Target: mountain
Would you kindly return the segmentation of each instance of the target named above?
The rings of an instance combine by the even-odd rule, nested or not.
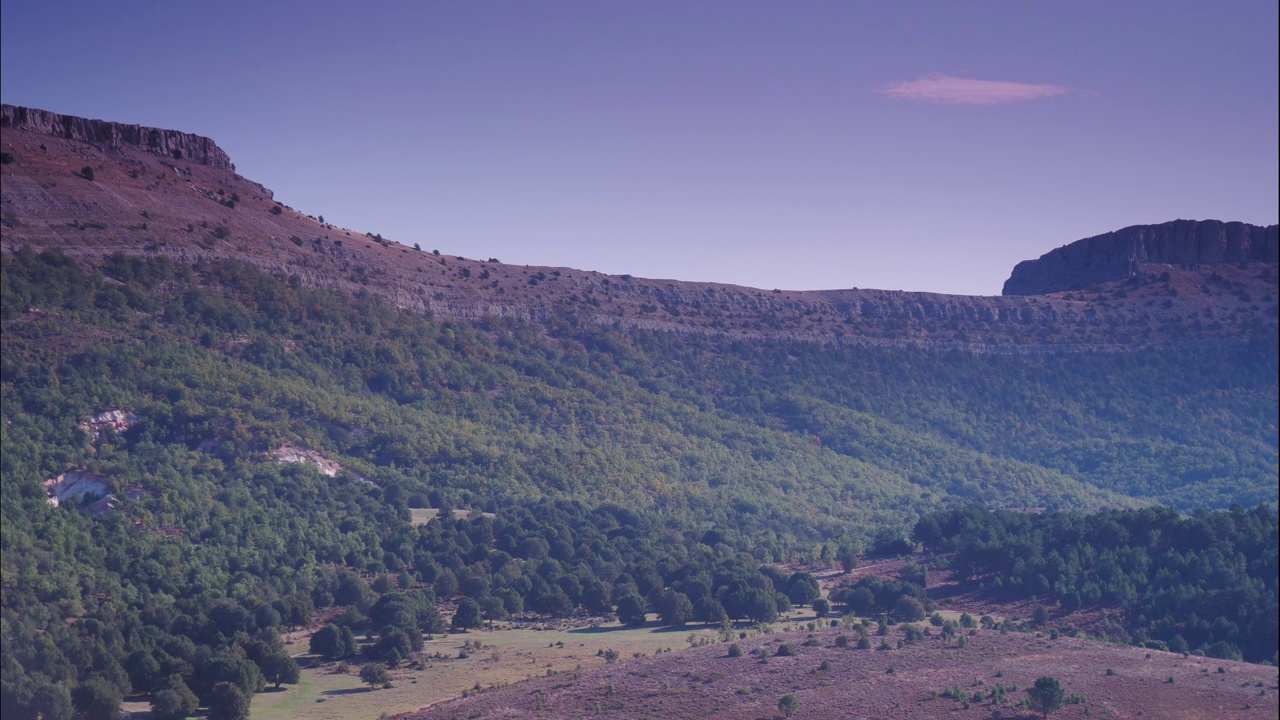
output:
[[[396,243],[375,234],[340,229],[275,202],[271,191],[236,174],[226,154],[207,138],[166,130],[90,120],[6,105],[0,108],[6,158],[3,200],[3,250],[57,248],[75,258],[101,258],[117,252],[168,256],[182,262],[218,258],[248,262],[268,272],[296,275],[306,284],[379,293],[394,305],[446,318],[509,317],[535,321],[567,317],[604,325],[751,339],[807,340],[854,346],[923,347],[1018,353],[1088,349],[1124,349],[1180,342],[1235,341],[1277,327],[1276,228],[1201,222],[1202,236],[1214,227],[1248,240],[1249,250],[1191,260],[1192,255],[1151,251],[1138,257],[1134,238],[1152,236],[1151,247],[1165,247],[1166,226],[1135,228],[1077,243],[1016,269],[1003,297],[972,297],[857,289],[801,292],[639,278],[563,268],[517,266],[412,248],[431,244],[415,238]],[[1063,275],[1083,258],[1123,269],[1084,276],[1039,290],[1038,277]],[[84,166],[94,169],[92,182],[80,175]]]
[[[229,158],[208,138],[5,106],[0,109],[0,394],[3,656],[0,708],[6,718],[86,714],[120,694],[211,703],[233,680],[251,695],[278,660],[289,628],[325,629],[314,656],[422,663],[421,643],[466,603],[471,616],[569,618],[661,607],[663,615],[767,622],[791,602],[792,581],[778,563],[849,563],[865,552],[908,552],[937,511],[978,505],[1006,509],[1000,530],[962,522],[957,534],[993,568],[980,581],[1044,599],[1077,595],[1072,612],[1118,613],[1108,635],[1256,660],[1274,652],[1274,551],[1277,460],[1277,286],[1274,229],[1222,226],[1272,253],[1211,259],[1095,247],[1099,256],[1135,257],[1123,275],[1038,295],[967,297],[868,290],[776,291],[515,265],[448,255],[333,226],[276,202],[271,191],[236,174]],[[864,610],[885,613],[924,586],[886,582]],[[1063,547],[1039,549],[1046,531],[1017,519],[1066,517]],[[1216,609],[1238,595],[1250,601],[1233,615]]]
[[[82,263],[95,296],[122,286],[178,320],[166,324],[182,338],[184,317],[207,325],[215,311],[172,307],[185,285],[207,289],[236,303],[243,318],[222,331],[204,326],[201,337],[232,361],[242,362],[256,338],[283,348],[313,347],[317,336],[350,334],[351,319],[312,328],[303,313],[295,327],[262,326],[277,296],[301,304],[305,287],[370,298],[427,321],[424,329],[462,320],[495,363],[518,373],[515,377],[452,384],[486,391],[494,402],[528,372],[492,328],[543,328],[528,337],[571,348],[539,349],[551,374],[560,374],[574,352],[613,360],[602,381],[658,401],[692,402],[710,424],[683,434],[722,446],[736,423],[789,443],[810,437],[824,449],[820,461],[859,464],[810,470],[823,493],[857,476],[881,492],[925,492],[995,501],[1089,507],[1153,498],[1187,508],[1275,500],[1275,352],[1270,348],[1278,327],[1276,229],[1204,220],[1135,227],[1071,244],[1016,267],[1002,297],[965,297],[869,290],[794,292],[616,276],[565,268],[521,267],[422,250],[326,224],[275,202],[271,191],[236,174],[230,159],[212,140],[187,133],[86,119],[7,105],[0,107],[4,158],[0,248],[7,258],[50,249]],[[401,347],[394,362],[369,365],[361,388],[405,405],[433,392],[418,348]],[[6,303],[6,329],[13,338],[52,318],[26,312],[14,298]],[[163,261],[199,271],[194,278],[157,284],[138,267]],[[355,452],[315,436],[295,417],[292,442],[318,451]],[[57,347],[92,349],[91,334],[66,317]],[[524,490],[544,493],[547,483],[534,478],[564,464],[539,458],[542,469],[518,472]],[[632,420],[617,419],[611,453],[631,445]],[[476,466],[470,486],[485,498],[500,493]],[[675,422],[669,410],[650,407],[646,416],[665,429]],[[688,493],[686,471],[660,472],[672,487]],[[49,277],[30,256],[9,268]],[[152,321],[145,314],[115,320],[124,329]],[[626,471],[637,477],[656,471],[651,458]],[[304,371],[323,387],[332,371],[311,367]],[[508,453],[496,430],[480,444]],[[963,467],[990,466],[981,482]],[[361,453],[365,460],[384,465],[390,455]],[[602,404],[594,416],[617,415],[618,408]],[[463,375],[493,374],[474,362]],[[374,333],[368,339],[386,348],[397,344]],[[815,516],[849,516],[828,505]],[[512,428],[528,422],[508,407]],[[571,388],[582,382],[566,377],[555,382]],[[113,408],[84,407],[85,417]]]

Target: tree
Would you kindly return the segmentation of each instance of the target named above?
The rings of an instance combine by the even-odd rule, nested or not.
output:
[[[793,694],[786,694],[778,702],[778,709],[784,716],[789,718],[799,710],[799,702]]]
[[[74,705],[85,720],[114,720],[119,717],[121,704],[123,699],[120,690],[112,683],[100,677],[94,677],[77,687],[73,695]]]
[[[280,652],[269,655],[263,660],[262,669],[266,681],[273,683],[277,689],[283,684],[297,684],[300,679],[300,669],[295,660],[285,652]]]
[[[386,666],[380,663],[368,663],[361,668],[360,675],[361,681],[367,684],[374,689],[391,686],[390,676]]]
[[[846,574],[852,571],[857,564],[859,554],[856,549],[848,545],[841,545],[837,552],[837,559],[841,565],[843,572]]]
[[[341,628],[333,624],[328,624],[313,634],[310,640],[309,648],[312,653],[318,655],[327,660],[345,657],[353,653],[353,649],[346,644],[343,629],[350,633],[350,628]],[[351,640],[355,641],[353,633]]]
[[[635,593],[629,593],[619,600],[617,606],[617,614],[619,621],[625,625],[640,626],[644,624],[646,617],[647,603],[642,597]]]
[[[818,598],[811,603],[817,617],[822,618],[827,617],[830,612],[830,604],[828,600],[823,598]]]
[[[1032,687],[1027,689],[1029,697],[1029,705],[1033,710],[1042,712],[1044,718],[1061,707],[1063,703],[1064,691],[1056,679],[1046,676],[1042,676],[1037,679]]]
[[[662,620],[668,627],[682,627],[693,618],[693,606],[687,595],[681,592],[665,590],[659,598],[659,609]]]
[[[198,693],[202,700],[208,700],[210,692],[220,683],[229,682],[235,685],[246,698],[265,688],[265,681],[261,671],[255,663],[246,659],[222,657],[213,659],[200,668]]]
[[[40,717],[44,720],[69,720],[73,715],[74,710],[70,694],[65,685],[43,682],[35,688],[31,702],[32,709],[39,713]]]
[[[798,571],[789,578],[787,589],[787,594],[792,604],[799,606],[810,604],[821,596],[821,592],[817,580],[809,572]]]
[[[483,623],[483,614],[480,605],[474,599],[468,598],[460,602],[453,618],[452,623],[453,627],[461,629],[476,628],[482,627]]]
[[[172,674],[157,683],[157,690],[152,699],[152,715],[157,720],[182,720],[195,712],[200,704],[197,696],[187,685],[180,674]]]
[[[921,620],[926,616],[926,611],[922,603],[914,597],[908,595],[904,595],[899,598],[895,604],[893,612],[894,617],[900,621],[907,622],[913,622]]]
[[[151,653],[141,650],[133,652],[126,660],[125,664],[133,691],[141,693],[153,692],[155,683],[159,680],[162,672],[160,665]]]
[[[701,597],[695,604],[694,609],[694,618],[704,623],[719,625],[728,621],[728,616],[726,610],[720,602],[711,596]]]
[[[219,682],[212,688],[208,702],[208,720],[246,720],[249,716],[250,702],[249,698],[241,689],[231,682]]]

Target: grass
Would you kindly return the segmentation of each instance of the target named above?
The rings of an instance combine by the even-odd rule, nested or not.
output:
[[[417,526],[425,525],[438,516],[439,509],[434,508],[410,508],[411,520],[411,524],[416,527]],[[460,519],[468,517],[471,512],[467,510],[456,509],[452,511],[454,517]],[[495,517],[495,513],[481,513],[487,517]]]
[[[334,673],[335,662],[303,668],[301,682],[278,691],[269,690],[254,696],[251,709],[252,720],[357,720],[409,712],[471,692],[478,683],[483,688],[498,687],[550,674],[565,674],[605,665],[604,650],[616,650],[624,662],[637,654],[648,655],[687,648],[689,636],[718,639],[718,628],[691,627],[675,631],[659,627],[652,621],[639,628],[625,627],[615,622],[591,627],[540,630],[533,627],[502,626],[492,631],[480,630],[437,637],[424,643],[423,655],[426,659],[421,669],[404,666],[391,670],[393,687],[370,691],[358,679],[360,659],[348,659],[349,673]],[[458,657],[468,642],[466,659]],[[483,648],[473,648],[477,640]],[[300,665],[310,658],[302,656]]]

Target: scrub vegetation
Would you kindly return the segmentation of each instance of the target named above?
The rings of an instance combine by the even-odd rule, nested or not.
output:
[[[177,718],[197,705],[233,718],[265,687],[299,680],[283,638],[291,629],[313,627],[308,648],[316,657],[386,667],[389,679],[420,656],[430,637],[519,616],[606,617],[641,626],[653,612],[663,626],[769,623],[790,608],[823,600],[812,576],[777,563],[840,563],[867,553],[909,553],[914,542],[955,554],[951,568],[1021,593],[1124,605],[1129,639],[1254,660],[1276,659],[1276,341],[1135,352],[1023,356],[743,340],[555,321],[537,324],[499,318],[447,322],[394,308],[378,296],[321,289],[232,262],[181,264],[164,257],[114,256],[85,267],[54,251],[23,250],[3,258],[3,417],[3,714],[8,717],[91,715],[138,695]],[[921,580],[871,587],[871,613],[931,612]],[[71,472],[97,477],[115,500],[82,494],[51,505],[45,481]],[[1040,515],[954,509],[974,504],[1050,510]],[[88,421],[113,409],[131,420],[99,427]],[[415,522],[415,511],[431,508],[435,519]],[[1174,508],[1134,510],[1155,500]],[[1199,506],[1219,510],[1181,517]]]

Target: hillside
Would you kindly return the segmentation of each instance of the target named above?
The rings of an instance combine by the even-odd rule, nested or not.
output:
[[[1036,296],[962,297],[866,290],[790,292],[612,276],[564,268],[519,267],[420,249],[330,225],[275,202],[271,191],[237,175],[229,158],[209,138],[3,106],[0,139],[0,361],[3,680],[0,705],[6,717],[56,717],[119,696],[210,705],[230,682],[250,696],[292,655],[413,667],[446,624],[538,618],[574,622],[658,612],[666,622],[770,623],[793,605],[814,603],[781,563],[834,564],[941,540],[911,534],[938,511],[975,506],[1010,509],[990,531],[962,522],[952,548],[1006,588],[1054,602],[1071,593],[1124,616],[1116,632],[1134,640],[1257,659],[1274,658],[1275,555],[1255,539],[1273,531],[1280,469],[1276,257],[1144,256],[1121,276]],[[869,608],[882,615],[923,586],[892,585]],[[1084,544],[1065,560],[1066,542],[1040,549],[1049,526]],[[1200,224],[1248,234],[1274,246],[1275,229]],[[328,642],[289,648],[284,639],[304,629]],[[1203,587],[1176,583],[1184,566],[1204,569]],[[1206,702],[1236,702],[1235,692],[1204,686]],[[994,642],[998,662],[1034,649]],[[1146,592],[1161,593],[1160,617],[1147,617]],[[1102,538],[1073,530],[1078,523],[1103,526]],[[1047,260],[1041,276],[1063,273]]]
[[[947,718],[1040,717],[1019,705],[1027,698],[1026,690],[1040,675],[1058,679],[1069,701],[1053,718],[1105,717],[1117,720],[1154,716],[1173,719],[1273,717],[1276,709],[1277,669],[1068,638],[984,630],[962,633],[964,648],[938,634],[907,644],[901,627],[890,630],[886,650],[836,646],[837,637],[858,638],[857,630],[833,628],[770,634],[738,642],[743,656],[729,657],[725,643],[643,658],[580,673],[562,674],[474,694],[469,698],[442,703],[422,712],[396,716],[405,720],[432,720],[518,718],[722,718],[737,720],[780,717],[778,700],[788,694],[797,698],[800,718]],[[776,656],[783,643],[794,650],[794,656]],[[872,628],[873,647],[881,645]],[[763,649],[765,662],[753,654]]]
[[[811,340],[858,346],[917,346],[1003,352],[1130,348],[1172,343],[1233,341],[1277,325],[1276,227],[1247,229],[1254,239],[1251,255],[1197,255],[1195,249],[1123,265],[1123,272],[1093,278],[1085,293],[1078,282],[1046,293],[972,297],[857,289],[800,292],[616,276],[566,268],[516,266],[465,257],[467,249],[442,247],[430,238],[392,238],[334,227],[310,216],[276,203],[271,191],[236,174],[227,156],[211,140],[172,131],[88,120],[7,105],[0,109],[4,151],[13,160],[3,167],[3,250],[57,248],[76,258],[101,258],[118,251],[168,256],[183,262],[213,258],[246,261],[268,271],[296,275],[305,283],[381,294],[397,307],[425,310],[440,318],[510,317],[536,321],[575,317],[591,323],[755,339]],[[83,167],[93,167],[93,181],[81,177]],[[1095,243],[1082,252],[1101,258]]]

